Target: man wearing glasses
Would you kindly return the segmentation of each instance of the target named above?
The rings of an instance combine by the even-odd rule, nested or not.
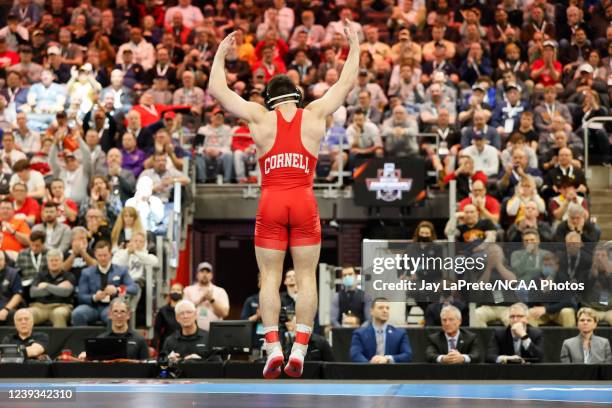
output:
[[[489,344],[487,352],[487,362],[504,364],[509,363],[522,363],[527,362],[534,363],[541,362],[543,355],[543,344],[542,331],[529,325],[528,322],[528,307],[523,303],[516,303],[510,306],[509,311],[510,325],[505,328],[497,329]]]
[[[190,300],[181,300],[176,304],[175,309],[176,319],[181,328],[168,337],[165,341],[160,355],[167,355],[168,359],[173,362],[181,360],[201,360],[208,357],[208,332],[199,328],[196,321],[197,319],[196,307]]]

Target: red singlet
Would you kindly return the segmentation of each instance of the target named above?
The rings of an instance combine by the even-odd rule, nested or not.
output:
[[[318,244],[321,240],[321,229],[317,204],[313,189],[313,184],[317,159],[302,145],[301,136],[302,109],[298,109],[290,123],[286,121],[278,109],[276,113],[277,117],[277,128],[274,146],[258,160],[262,177],[261,197],[256,217],[255,238],[255,246],[271,249],[285,250],[288,246],[305,246]]]

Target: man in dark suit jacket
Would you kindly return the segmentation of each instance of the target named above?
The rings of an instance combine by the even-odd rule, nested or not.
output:
[[[109,241],[99,241],[94,246],[94,254],[98,264],[84,269],[81,273],[78,288],[78,306],[72,311],[72,326],[81,326],[90,324],[100,319],[107,325],[110,301],[122,294],[120,290],[124,286],[126,295],[136,295],[139,289],[138,285],[131,278],[126,268],[111,263],[111,250]]]
[[[505,328],[497,329],[490,341],[487,352],[487,362],[494,363],[522,362],[524,358],[533,363],[542,361],[543,353],[543,344],[542,331],[529,325],[528,324],[528,307],[523,303],[516,303],[511,305],[509,310],[510,318],[510,325]]]
[[[440,315],[442,327],[441,331],[428,336],[428,345],[426,349],[426,357],[428,362],[434,363],[453,364],[476,363],[481,362],[482,357],[480,344],[478,340],[478,336],[466,330],[460,329],[462,318],[461,311],[456,307],[452,305],[448,305],[443,307]]]
[[[371,323],[367,326],[354,331],[352,337],[350,353],[352,362],[372,363],[376,364],[399,363],[406,363],[412,361],[412,352],[406,331],[402,329],[397,329],[387,323],[389,316],[389,301],[385,298],[377,298],[372,302],[371,311]]]

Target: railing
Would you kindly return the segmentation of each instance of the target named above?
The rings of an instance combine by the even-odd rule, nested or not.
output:
[[[592,173],[589,167],[589,130],[592,124],[597,124],[597,128],[603,128],[602,122],[612,122],[612,116],[600,116],[598,117],[594,117],[589,119],[583,123],[584,141],[584,148],[585,150],[584,155],[584,159],[585,177],[588,181],[591,177]]]

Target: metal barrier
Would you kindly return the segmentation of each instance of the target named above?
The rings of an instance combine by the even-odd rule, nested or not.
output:
[[[598,117],[594,117],[589,119],[583,123],[584,143],[584,148],[585,150],[584,155],[584,159],[585,177],[587,181],[591,178],[592,174],[589,168],[589,129],[590,125],[599,122],[612,122],[612,116],[600,116]]]

